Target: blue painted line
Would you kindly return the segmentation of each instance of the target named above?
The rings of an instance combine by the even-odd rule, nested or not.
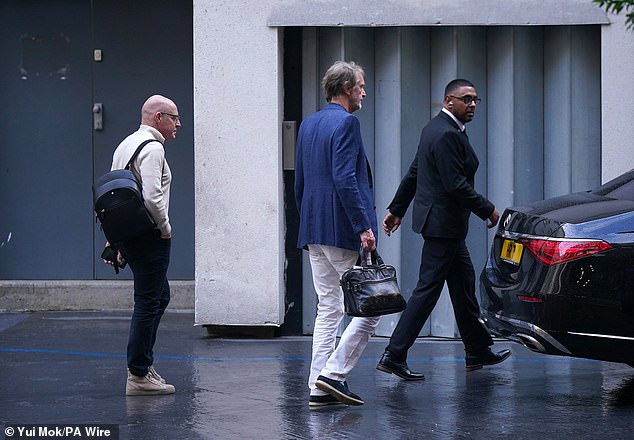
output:
[[[56,354],[70,355],[77,356],[95,357],[110,358],[125,358],[126,356],[122,354],[112,354],[92,352],[67,351],[63,350],[39,349],[14,348],[0,348],[0,352],[28,353]]]
[[[216,362],[247,361],[263,362],[280,361],[303,362],[310,362],[310,358],[298,357],[215,357],[193,356],[163,355],[156,355],[155,358],[160,359],[187,361],[212,361]],[[126,354],[114,353],[105,353],[47,349],[31,348],[0,348],[0,352],[15,353],[25,353],[48,354],[103,358],[126,358]],[[582,362],[601,362],[596,360],[577,358],[551,356],[553,357],[535,358],[515,358],[509,359],[515,363],[559,363]],[[463,363],[465,358],[447,357],[436,357],[432,358],[408,358],[408,364],[431,363]],[[377,359],[368,357],[360,358],[360,363],[375,363]]]
[[[155,358],[159,359],[182,360],[209,361],[306,361],[308,358],[294,357],[286,357],[282,358],[274,357],[210,357],[188,356],[164,355],[156,355]],[[126,354],[109,353],[87,352],[60,350],[45,349],[9,348],[0,348],[0,352],[23,353],[53,354],[89,357],[108,358],[126,358]]]
[[[557,363],[580,362],[602,362],[600,361],[591,359],[553,356],[541,358],[524,358],[512,357],[506,362],[525,363]],[[465,358],[448,357],[420,358],[408,357],[407,362],[409,364],[424,363],[462,362],[461,363],[465,362]],[[361,362],[368,360],[363,358],[362,358]],[[378,359],[372,360],[377,362]]]

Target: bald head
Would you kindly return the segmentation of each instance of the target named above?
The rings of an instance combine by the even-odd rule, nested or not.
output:
[[[152,125],[151,123],[156,113],[163,112],[167,113],[176,114],[176,104],[170,99],[160,95],[153,95],[148,98],[145,102],[142,107],[141,113],[142,119],[142,123],[148,125]]]
[[[175,138],[177,129],[181,125],[177,106],[172,100],[161,95],[153,95],[148,98],[143,105],[141,111],[141,123],[152,127],[158,130],[164,136],[166,140],[171,140]]]

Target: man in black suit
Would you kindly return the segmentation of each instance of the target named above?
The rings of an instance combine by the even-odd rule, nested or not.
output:
[[[473,84],[465,79],[455,79],[446,86],[442,111],[423,128],[416,156],[402,180],[383,221],[383,228],[388,236],[398,229],[410,203],[414,199],[413,218],[413,230],[422,234],[424,241],[418,282],[385,351],[376,368],[408,380],[424,380],[424,375],[410,371],[406,362],[408,349],[412,346],[438,300],[446,281],[456,319],[466,353],[466,370],[470,371],[501,362],[511,354],[508,349],[495,354],[490,349],[493,341],[487,329],[479,320],[479,307],[475,294],[475,272],[465,243],[470,213],[474,213],[483,220],[488,220],[487,227],[492,228],[498,224],[499,212],[492,203],[474,190],[474,178],[479,162],[466,134],[465,124],[472,120],[480,99]]]

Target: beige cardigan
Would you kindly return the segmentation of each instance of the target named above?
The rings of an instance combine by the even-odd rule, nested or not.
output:
[[[159,142],[150,142],[143,148],[131,166],[131,170],[142,185],[142,191],[145,205],[157,224],[158,229],[160,229],[162,235],[171,234],[171,227],[168,214],[169,208],[171,173],[169,166],[166,160],[163,145],[165,140],[158,130],[146,125],[141,125],[138,130],[130,135],[121,142],[114,152],[111,170],[123,169],[139,145],[147,139],[155,139]]]

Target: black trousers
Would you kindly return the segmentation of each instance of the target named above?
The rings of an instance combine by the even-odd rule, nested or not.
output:
[[[137,238],[122,243],[121,250],[133,273],[134,279],[134,307],[130,327],[129,338],[127,348],[127,359],[128,367],[131,373],[138,376],[143,376],[147,374],[149,366],[153,365],[153,350],[156,340],[158,328],[162,317],[170,301],[170,287],[167,278],[167,272],[169,264],[171,245],[171,239],[162,239],[158,230],[154,230]]]
[[[408,349],[412,346],[440,297],[445,282],[447,282],[449,292],[458,328],[467,352],[476,352],[485,350],[494,343],[488,330],[479,320],[480,310],[475,294],[475,273],[469,253],[464,240],[433,238],[424,238],[418,282],[398,323],[391,337],[387,348],[397,360],[406,361]]]

